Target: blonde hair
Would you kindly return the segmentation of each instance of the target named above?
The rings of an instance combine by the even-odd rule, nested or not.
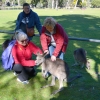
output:
[[[19,32],[16,36],[16,40],[20,41],[26,39],[28,39],[27,33],[26,35],[24,32]]]
[[[50,26],[55,27],[56,23],[57,23],[55,19],[52,17],[48,17],[44,20],[44,24],[42,25],[46,26]]]

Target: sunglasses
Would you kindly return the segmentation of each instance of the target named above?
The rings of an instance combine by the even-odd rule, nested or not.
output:
[[[28,39],[27,39],[23,40],[20,41],[23,43],[28,41]]]

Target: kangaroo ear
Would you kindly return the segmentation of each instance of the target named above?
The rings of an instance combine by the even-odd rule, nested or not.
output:
[[[44,58],[47,54],[47,52],[43,54]]]
[[[36,55],[40,55],[40,54],[39,50],[36,54]]]

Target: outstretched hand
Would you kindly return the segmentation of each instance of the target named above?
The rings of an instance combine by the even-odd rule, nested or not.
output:
[[[49,50],[45,50],[44,53],[49,54]]]
[[[52,54],[51,59],[52,61],[56,61],[56,57],[53,55]]]

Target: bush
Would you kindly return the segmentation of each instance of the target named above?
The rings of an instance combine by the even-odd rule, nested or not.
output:
[[[92,7],[100,7],[100,0],[92,0],[91,5],[92,3]]]
[[[86,2],[82,2],[82,8],[86,8]]]
[[[38,8],[43,8],[43,4],[39,2],[36,6]]]

